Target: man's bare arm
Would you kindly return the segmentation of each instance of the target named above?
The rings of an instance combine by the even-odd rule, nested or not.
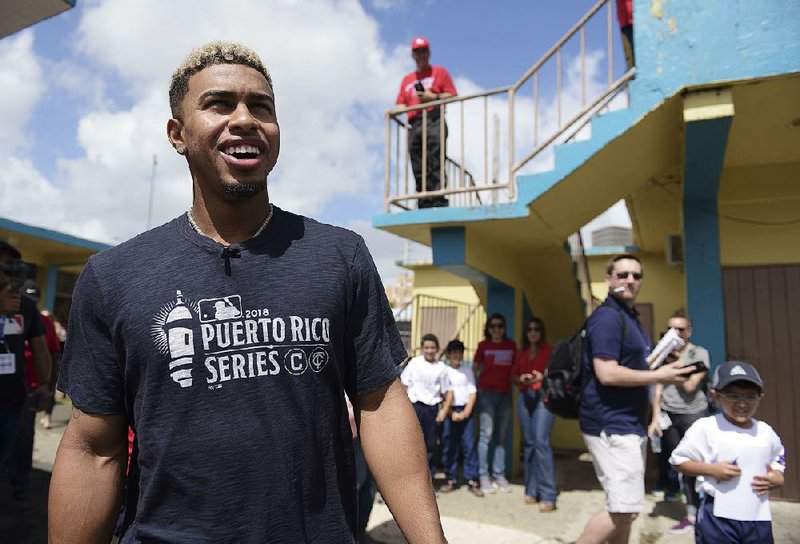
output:
[[[395,380],[389,385],[370,394],[358,396],[353,402],[358,422],[362,448],[369,467],[387,504],[407,541],[412,544],[423,543],[446,543],[432,485],[423,438],[419,423],[405,390],[399,381]]]
[[[634,387],[659,383],[683,383],[692,368],[681,368],[674,363],[662,365],[657,370],[636,370],[621,365],[615,360],[594,357],[593,362],[596,377],[600,383],[607,386]]]
[[[74,408],[72,417],[62,439],[57,452],[50,485],[48,531],[50,544],[70,543],[105,544],[110,542],[120,508],[122,487],[127,458],[127,423],[124,415],[105,416],[88,414]]]

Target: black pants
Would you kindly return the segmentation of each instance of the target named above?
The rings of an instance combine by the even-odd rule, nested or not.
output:
[[[435,473],[436,467],[435,457],[438,435],[438,425],[436,418],[438,411],[438,405],[431,406],[421,402],[414,402],[413,406],[419,421],[422,430],[427,453],[430,472],[432,477]]]
[[[697,420],[707,415],[706,411],[690,414],[680,414],[667,412],[672,422],[671,426],[664,431],[663,442],[664,452],[667,452],[667,456],[671,454],[685,434],[689,427]],[[695,489],[696,478],[681,474],[680,479],[682,483],[683,491],[687,500],[687,505],[696,509],[698,508],[700,503],[698,494]],[[690,511],[691,514],[695,513]]]
[[[426,158],[426,176],[425,191],[433,191],[440,190],[443,186],[441,172],[441,155],[443,147],[446,156],[446,145],[447,129],[446,122],[444,127],[445,141],[440,140],[440,125],[442,121],[438,113],[428,113],[426,140],[427,153]],[[416,184],[417,193],[422,191],[423,165],[422,151],[423,147],[423,130],[422,113],[412,120],[409,137],[409,153]]]

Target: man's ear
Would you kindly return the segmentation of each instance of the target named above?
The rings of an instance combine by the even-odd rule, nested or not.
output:
[[[171,144],[179,154],[184,155],[186,150],[186,145],[182,135],[183,126],[181,121],[172,117],[167,124],[167,132],[168,138]]]

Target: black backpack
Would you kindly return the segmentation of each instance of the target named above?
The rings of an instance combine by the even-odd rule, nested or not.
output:
[[[554,414],[567,419],[578,419],[581,397],[584,342],[587,322],[584,322],[581,328],[571,336],[556,343],[546,368],[542,388],[545,407]],[[626,332],[626,322],[623,317],[623,340]],[[617,308],[621,315],[621,310]]]
[[[586,331],[585,324],[571,336],[556,343],[546,368],[542,387],[545,407],[554,414],[569,419],[577,419],[579,410],[581,390],[581,373],[583,358],[583,347]]]

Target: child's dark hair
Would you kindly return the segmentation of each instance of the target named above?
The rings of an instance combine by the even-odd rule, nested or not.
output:
[[[719,392],[724,392],[730,390],[731,387],[735,386],[746,390],[755,392],[759,393],[759,394],[763,392],[762,388],[757,384],[747,380],[737,380],[727,384],[724,388],[716,390]]]
[[[421,339],[421,345],[422,345],[427,341],[431,341],[435,343],[438,350],[439,346],[439,342],[438,339],[435,334],[430,333],[426,333],[428,334],[423,335]]]
[[[448,343],[445,349],[445,353],[460,352],[465,352],[465,344],[458,339],[454,339],[449,342]]]

